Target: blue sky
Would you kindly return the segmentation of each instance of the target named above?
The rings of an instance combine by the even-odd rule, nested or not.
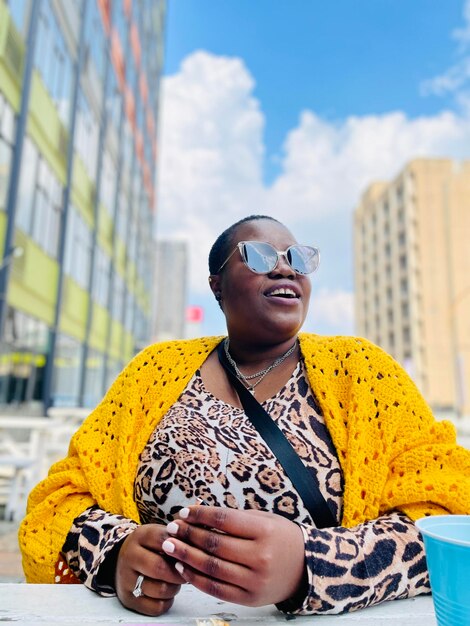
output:
[[[424,156],[470,158],[470,0],[367,0],[322,2],[310,0],[168,0],[165,71],[160,122],[160,163],[157,223],[159,235],[186,238],[190,246],[191,270],[190,304],[202,304],[207,314],[202,332],[223,332],[223,321],[207,292],[205,260],[211,242],[222,229],[249,212],[269,213],[285,222],[302,241],[319,245],[323,253],[321,269],[315,276],[311,310],[305,329],[326,333],[353,333],[352,214],[362,192],[373,179],[394,177],[411,157]]]

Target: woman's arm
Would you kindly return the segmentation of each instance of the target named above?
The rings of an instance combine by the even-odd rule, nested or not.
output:
[[[422,542],[416,527],[404,514],[395,512],[351,529],[338,527],[320,530],[312,527],[302,527],[304,541],[300,542],[294,529],[299,530],[297,525],[279,516],[257,511],[243,511],[213,507],[191,507],[182,511],[185,518],[166,527],[174,537],[163,544],[163,549],[179,562],[177,566],[183,578],[203,591],[224,600],[252,606],[276,603],[280,609],[301,614],[326,613],[339,613],[354,610],[390,599],[412,596],[430,591]],[[289,601],[303,585],[304,565],[307,575],[306,596],[295,607]]]
[[[163,552],[161,545],[168,536],[164,525],[152,524],[140,526],[134,522],[119,515],[112,515],[96,507],[92,507],[79,516],[75,521],[63,547],[63,554],[72,573],[89,588],[104,596],[117,595],[124,606],[144,614],[156,616],[165,612],[170,608],[183,580]],[[144,595],[136,597],[132,593],[139,575],[145,576],[142,588]]]

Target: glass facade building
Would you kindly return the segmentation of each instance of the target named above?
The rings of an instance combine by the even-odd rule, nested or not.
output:
[[[25,412],[43,412],[50,406],[94,406],[125,363],[151,339],[154,250],[153,230],[159,91],[163,59],[165,0],[0,0],[0,412],[11,412],[15,405]]]

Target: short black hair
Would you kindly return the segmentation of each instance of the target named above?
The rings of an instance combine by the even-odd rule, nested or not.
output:
[[[209,271],[211,275],[217,274],[221,266],[231,252],[233,236],[238,227],[250,221],[269,220],[281,224],[278,220],[270,216],[262,215],[250,215],[240,220],[233,224],[220,234],[214,243],[210,251],[208,259],[209,265]]]

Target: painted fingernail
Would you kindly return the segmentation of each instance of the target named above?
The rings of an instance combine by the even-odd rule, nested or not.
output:
[[[175,568],[180,575],[183,575],[184,569],[184,567],[182,563],[180,562],[176,562],[175,564]]]
[[[165,540],[162,545],[162,549],[166,552],[169,553],[173,553],[175,549],[175,547],[173,543],[167,540]]]
[[[179,528],[178,524],[172,521],[173,522],[168,523],[166,528],[168,533],[171,534],[176,535],[178,532]]]
[[[190,511],[189,508],[185,507],[179,511],[179,514],[180,518],[185,519],[189,516]]]

